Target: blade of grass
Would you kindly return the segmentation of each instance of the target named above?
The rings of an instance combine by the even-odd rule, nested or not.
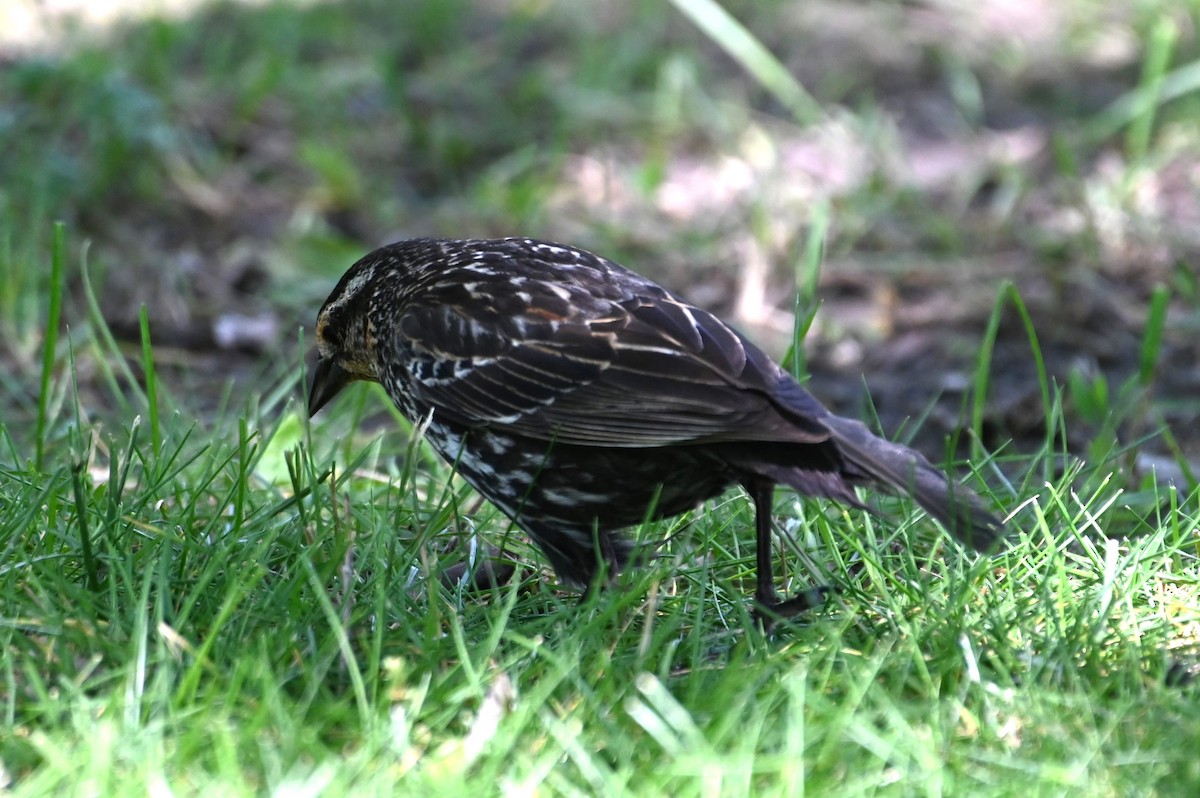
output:
[[[1051,445],[1054,426],[1050,423],[1052,404],[1050,383],[1034,323],[1018,290],[1012,282],[1006,280],[1001,286],[984,334],[978,357],[974,381],[971,429],[973,433],[972,448],[972,458],[982,457],[983,424],[988,386],[990,381],[991,362],[1005,305],[1011,303],[1022,321],[1034,360],[1042,402],[1043,413],[1047,419],[1047,447]]]
[[[1136,88],[1122,95],[1112,102],[1081,130],[1077,147],[1086,148],[1094,146],[1107,140],[1123,128],[1130,125],[1152,113],[1154,107],[1161,107],[1174,100],[1200,90],[1200,61],[1193,62],[1166,73],[1155,83],[1146,83],[1146,77],[1153,74],[1149,69],[1143,69],[1143,79]]]
[[[57,221],[54,226],[51,260],[51,270],[49,292],[49,308],[43,343],[42,368],[35,433],[35,468],[40,471],[43,467],[44,461],[50,392],[50,387],[56,356],[58,333],[61,316],[63,286],[62,285],[63,265],[65,258],[65,224]]]
[[[161,455],[161,448],[159,411],[156,378],[150,334],[147,306],[143,302],[140,307],[139,317],[147,408],[150,424],[152,449],[156,460]]]
[[[1160,360],[1162,340],[1170,297],[1170,291],[1165,285],[1157,285],[1152,292],[1140,354],[1139,367],[1139,379],[1143,387],[1149,387],[1153,381]]]
[[[84,435],[84,429],[80,411],[80,405],[73,347],[69,347],[68,351],[75,417],[74,429],[70,431],[73,449],[77,451],[77,461],[71,470],[76,513],[80,536],[81,556],[83,560],[88,590],[99,592],[98,566],[93,550],[87,514],[87,493],[84,478],[89,458],[87,445],[80,440]]]
[[[131,390],[143,404],[148,404],[148,400],[139,382],[133,374],[104,317],[92,282],[85,248],[81,258],[81,279],[90,319],[98,338],[96,363],[108,386],[110,396],[128,406],[125,396]],[[112,364],[114,360],[129,389],[122,389],[113,371]]]
[[[820,105],[802,86],[775,55],[771,52],[733,16],[714,0],[671,0],[672,4],[699,29],[723,49],[748,72],[791,113],[797,123],[812,124],[823,118],[824,113]]]
[[[1195,492],[1200,482],[1187,456],[1175,435],[1167,424],[1163,421],[1160,425],[1162,430],[1161,435],[1163,440],[1175,461],[1180,468],[1187,482],[1188,492]]]
[[[829,203],[823,199],[815,203],[810,221],[810,229],[806,238],[803,257],[796,265],[796,280],[797,288],[794,306],[793,338],[790,351],[785,356],[785,367],[789,366],[794,377],[802,382],[807,376],[806,359],[803,343],[809,332],[821,305],[817,292],[829,223]]]
[[[1165,76],[1178,34],[1178,28],[1170,16],[1164,15],[1156,23],[1151,33],[1139,87],[1142,91],[1143,100],[1137,114],[1131,122],[1126,138],[1128,158],[1132,164],[1144,163],[1149,152],[1156,112],[1162,101],[1162,92]]]
[[[301,561],[320,608],[325,616],[336,642],[352,686],[359,715],[364,729],[371,728],[371,705],[368,701],[362,673],[345,627],[335,607],[327,594],[326,589],[310,559],[303,557]]]
[[[88,522],[88,511],[87,494],[83,480],[84,464],[80,463],[73,470],[73,485],[77,519],[80,537],[81,553],[87,578],[88,589],[99,592],[99,579],[95,556],[91,543],[90,530]]]

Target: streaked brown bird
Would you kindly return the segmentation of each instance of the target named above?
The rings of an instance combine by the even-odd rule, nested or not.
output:
[[[771,501],[776,484],[861,507],[853,487],[866,484],[909,496],[962,541],[982,551],[994,545],[1003,525],[968,488],[957,486],[918,452],[874,435],[864,424],[832,414],[746,338],[714,316],[618,264],[577,248],[523,238],[495,240],[410,239],[372,251],[349,269],[322,307],[315,326],[319,358],[309,399],[311,416],[352,380],[380,381],[401,412],[413,423],[429,422],[424,436],[442,457],[541,546],[560,578],[585,587],[625,566],[634,547],[619,531],[648,519],[681,514],[737,483],[746,489],[755,504],[757,540],[757,603],[766,614],[791,615],[811,605],[806,595],[781,602],[772,576]]]

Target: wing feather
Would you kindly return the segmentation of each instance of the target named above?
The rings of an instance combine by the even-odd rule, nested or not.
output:
[[[420,404],[470,427],[503,423],[509,432],[544,440],[582,445],[638,448],[719,441],[787,440],[818,443],[830,435],[817,416],[800,425],[773,397],[783,375],[764,354],[709,313],[689,305],[648,282],[636,294],[603,298],[561,279],[486,280],[487,274],[472,273],[470,297],[462,295],[463,280],[445,280],[446,292],[428,291],[406,308],[399,324],[412,390]]]

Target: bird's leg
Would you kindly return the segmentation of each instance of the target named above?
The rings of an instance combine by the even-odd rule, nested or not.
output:
[[[805,591],[790,599],[781,600],[774,584],[772,548],[772,502],[775,484],[756,480],[748,488],[755,505],[756,529],[756,604],[754,616],[762,625],[765,632],[769,632],[775,620],[792,617],[822,604],[831,588],[820,586]]]
[[[773,609],[781,602],[774,585],[772,549],[772,531],[771,526],[774,483],[755,481],[750,488],[751,496],[755,506],[756,530],[756,599],[759,611]]]
[[[577,602],[578,607],[587,604],[590,600],[615,584],[623,563],[623,556],[619,551],[619,541],[610,534],[594,528],[592,534],[592,551],[594,565],[583,578],[584,590]]]

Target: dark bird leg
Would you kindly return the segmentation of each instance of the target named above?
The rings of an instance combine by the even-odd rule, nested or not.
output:
[[[759,611],[765,610],[771,612],[782,602],[774,585],[772,549],[772,532],[771,525],[774,484],[769,482],[755,481],[748,487],[755,506],[756,530],[756,599]]]
[[[746,486],[755,505],[756,529],[756,585],[754,618],[762,625],[765,632],[770,632],[774,621],[795,616],[821,605],[831,588],[827,586],[819,586],[805,591],[790,599],[781,600],[774,584],[772,546],[772,504],[775,483],[755,479]]]

